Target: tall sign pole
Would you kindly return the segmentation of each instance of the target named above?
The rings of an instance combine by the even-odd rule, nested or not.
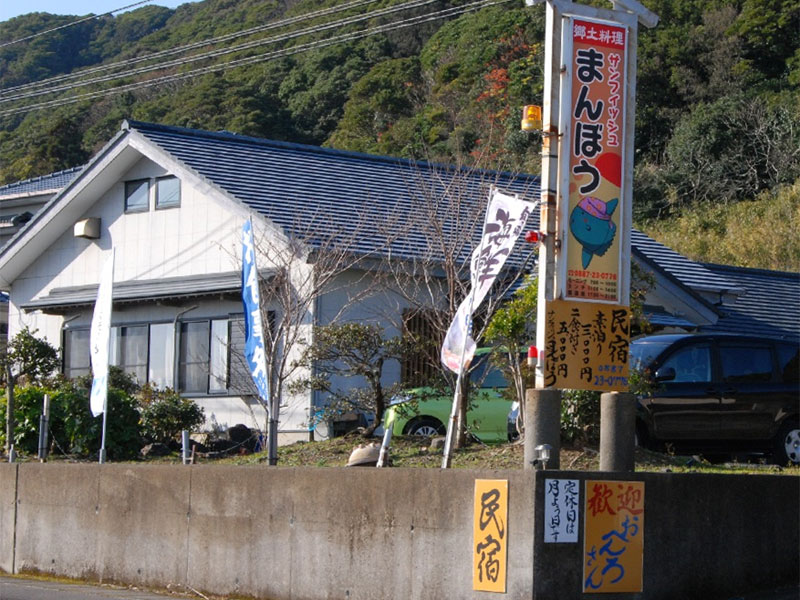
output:
[[[559,467],[560,388],[627,392],[627,351],[629,342],[630,236],[632,221],[632,190],[636,70],[636,43],[639,23],[653,28],[659,18],[635,0],[612,0],[614,11],[561,0],[547,0],[541,190],[541,227],[546,235],[540,253],[536,344],[539,356],[535,374],[535,388],[526,394],[526,426],[525,467],[535,458],[533,448],[547,444],[556,449],[553,465]],[[530,7],[542,0],[525,0]]]

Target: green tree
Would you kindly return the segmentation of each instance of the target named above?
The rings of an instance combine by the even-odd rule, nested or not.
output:
[[[532,383],[527,366],[523,359],[529,346],[535,342],[538,287],[536,276],[529,275],[510,301],[495,311],[486,329],[485,341],[499,348],[503,358],[502,363],[506,376],[513,384],[514,395],[513,399],[519,402],[520,423],[524,422],[525,389]]]
[[[307,346],[301,360],[302,367],[312,368],[315,374],[311,377],[297,382],[292,386],[293,390],[311,389],[324,392],[328,395],[326,411],[331,416],[354,410],[374,413],[376,419],[363,433],[368,438],[382,422],[387,403],[397,386],[385,387],[382,380],[386,363],[391,360],[398,360],[402,357],[405,345],[399,337],[385,339],[381,326],[354,322],[314,327],[313,344]],[[362,381],[365,385],[349,385],[345,388],[332,379],[345,377]]]
[[[35,336],[36,330],[31,331],[26,327],[14,336],[8,345],[5,355],[0,355],[0,364],[7,388],[6,400],[5,437],[5,450],[8,454],[15,438],[15,388],[19,380],[23,378],[32,383],[43,383],[59,367],[59,358],[57,350],[47,342]]]

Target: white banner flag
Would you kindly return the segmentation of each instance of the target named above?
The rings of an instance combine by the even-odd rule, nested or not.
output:
[[[108,379],[109,346],[111,314],[112,310],[112,296],[114,261],[115,250],[112,246],[111,255],[107,261],[102,272],[91,325],[90,338],[90,356],[93,374],[90,404],[92,414],[96,417],[104,412],[106,403]]]
[[[476,350],[476,344],[471,335],[472,314],[482,303],[503,266],[535,205],[505,194],[493,188],[486,214],[481,242],[478,248],[474,250],[471,259],[471,290],[459,307],[447,333],[441,351],[441,359],[443,364],[455,373],[460,372],[462,352],[464,369],[468,366]]]

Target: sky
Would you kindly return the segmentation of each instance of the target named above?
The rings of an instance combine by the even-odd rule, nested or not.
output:
[[[16,16],[33,12],[46,12],[54,14],[63,14],[83,16],[90,14],[103,14],[138,2],[141,0],[0,0],[0,21],[4,21]],[[174,8],[181,4],[185,3],[189,0],[155,0],[133,8],[138,8],[152,4]]]

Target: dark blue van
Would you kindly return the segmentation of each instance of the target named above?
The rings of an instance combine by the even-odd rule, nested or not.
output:
[[[667,443],[679,450],[722,453],[755,452],[771,455],[776,464],[800,464],[800,424],[798,417],[800,402],[800,344],[792,341],[724,334],[671,334],[643,337],[631,343],[631,369],[641,372],[651,391],[640,395],[637,418],[637,438],[644,447],[663,448]]]

